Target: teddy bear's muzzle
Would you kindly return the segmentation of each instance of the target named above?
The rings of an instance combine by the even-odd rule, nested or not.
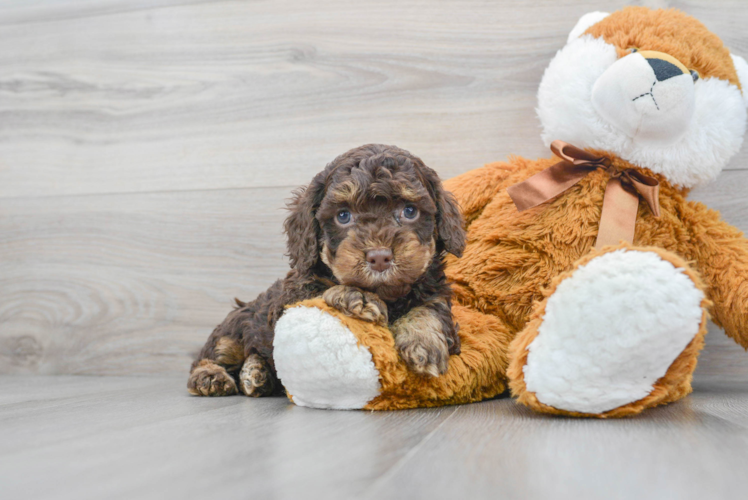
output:
[[[637,51],[619,59],[602,74],[594,84],[592,92],[592,105],[601,118],[640,144],[652,144],[667,145],[679,141],[688,130],[694,114],[696,74],[691,72],[677,59],[665,53],[654,51]]]

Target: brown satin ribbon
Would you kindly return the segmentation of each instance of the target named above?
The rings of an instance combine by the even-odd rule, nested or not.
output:
[[[611,163],[608,158],[596,156],[586,151],[561,141],[554,141],[551,145],[551,149],[562,161],[517,184],[507,188],[507,192],[520,212],[532,208],[545,202],[566,191],[595,169],[602,168],[608,171],[611,177],[606,187],[597,240],[595,248],[616,244],[623,240],[633,243],[638,205],[640,196],[644,199],[655,217],[660,217],[659,202],[659,182],[654,178],[643,174],[633,169],[619,170],[611,168]]]

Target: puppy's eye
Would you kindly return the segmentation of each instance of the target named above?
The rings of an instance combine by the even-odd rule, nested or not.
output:
[[[404,208],[402,212],[402,215],[405,219],[412,220],[416,219],[418,216],[418,210],[416,207],[409,205]]]
[[[699,78],[699,74],[698,72],[694,70],[690,70],[690,73],[694,82],[696,82]]]
[[[351,213],[347,210],[342,210],[337,213],[336,218],[337,223],[343,226],[349,225],[352,221],[353,219]]]

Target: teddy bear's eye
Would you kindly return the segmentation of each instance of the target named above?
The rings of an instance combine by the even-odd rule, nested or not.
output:
[[[696,82],[699,78],[699,73],[696,71],[691,69],[690,72],[691,75],[694,82]]]

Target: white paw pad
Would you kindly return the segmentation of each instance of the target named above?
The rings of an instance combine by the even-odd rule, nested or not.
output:
[[[547,302],[544,317],[537,336],[528,347],[529,353],[523,376],[527,389],[535,394],[540,402],[558,409],[588,413],[601,413],[644,398],[653,390],[653,384],[664,375],[671,364],[698,332],[701,323],[703,294],[683,271],[653,252],[619,250],[599,256],[577,270],[560,284]]]
[[[287,310],[276,324],[273,355],[278,376],[282,383],[297,405],[317,408],[338,409],[360,409],[380,393],[379,374],[366,347],[358,345],[356,336],[335,317],[317,308],[298,306]]]

